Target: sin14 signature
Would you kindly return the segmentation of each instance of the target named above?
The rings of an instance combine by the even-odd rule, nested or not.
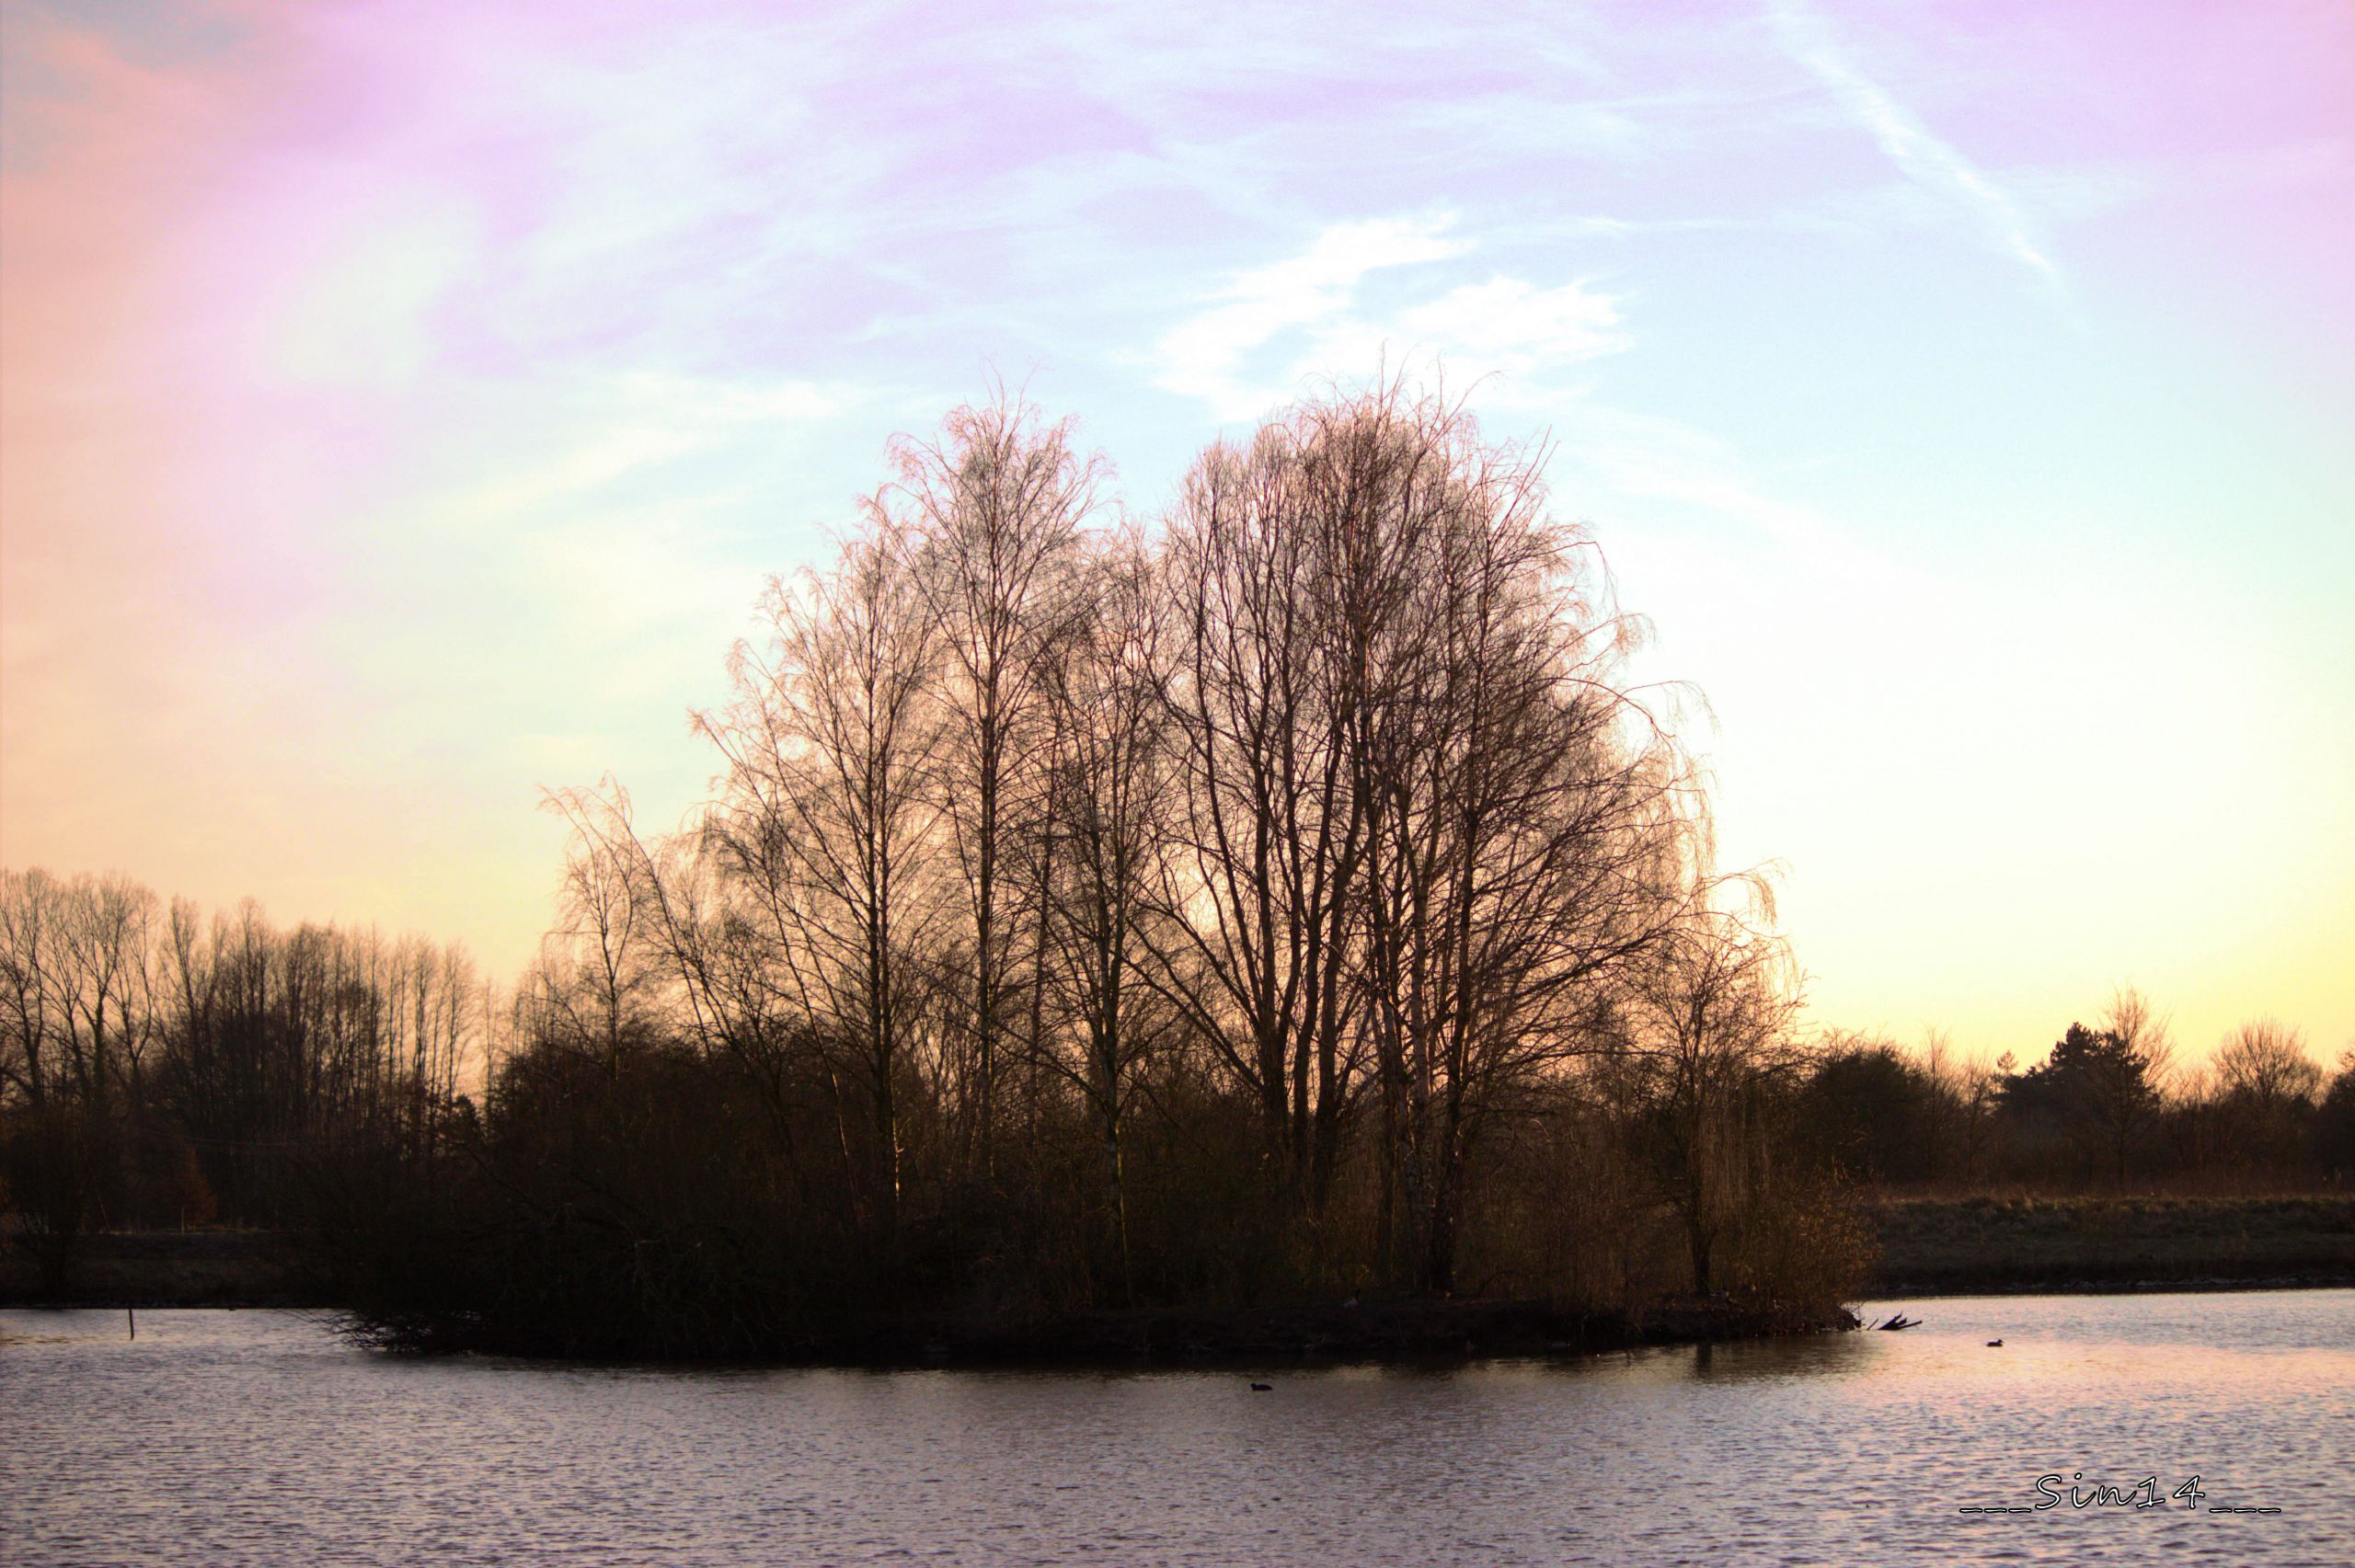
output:
[[[1967,1505],[1959,1510],[1966,1514],[2013,1514],[2040,1512],[2066,1505],[2076,1510],[2095,1508],[2150,1509],[2173,1505],[2198,1512],[2207,1494],[2201,1490],[2201,1477],[2195,1475],[2165,1493],[2155,1471],[2123,1488],[2107,1482],[2083,1486],[2083,1472],[2073,1472],[2066,1482],[2055,1471],[2039,1476],[2034,1485],[2039,1500],[2028,1505]],[[2279,1507],[2211,1505],[2206,1511],[2220,1514],[2279,1514]]]

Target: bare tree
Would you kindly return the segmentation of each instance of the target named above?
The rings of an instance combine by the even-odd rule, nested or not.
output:
[[[1258,1106],[1270,1176],[1313,1214],[1321,1210],[1338,1164],[1342,1128],[1361,1065],[1351,946],[1354,884],[1369,835],[1362,797],[1351,782],[1343,715],[1338,711],[1306,586],[1325,568],[1304,517],[1303,469],[1297,431],[1270,427],[1246,450],[1216,445],[1197,461],[1166,532],[1175,648],[1168,702],[1182,809],[1171,820],[1171,853],[1162,861],[1155,953],[1159,987]]]
[[[549,1006],[568,1018],[573,1038],[594,1046],[609,1071],[615,1070],[626,1036],[639,1030],[663,974],[659,966],[663,948],[662,885],[632,826],[628,793],[608,774],[596,792],[569,789],[549,792],[543,804],[566,820],[570,831],[558,905],[559,921],[543,953],[543,967],[561,971],[546,994]],[[591,1020],[578,1017],[577,1001],[585,999],[595,1011]]]
[[[1683,1222],[1695,1291],[1711,1291],[1718,1246],[1739,1226],[1770,1173],[1773,1142],[1765,1134],[1766,1096],[1799,1062],[1786,1031],[1799,1002],[1786,951],[1728,915],[1698,917],[1627,976],[1623,1002],[1629,1053],[1613,1068],[1618,1092],[1632,1101],[1637,1131],[1660,1191]]]
[[[54,1075],[63,1071],[61,1033],[64,1013],[62,908],[65,890],[47,873],[36,867],[26,872],[0,871],[0,1092],[20,1095],[37,1111],[47,1104]]]
[[[902,1186],[902,1076],[908,1070],[921,983],[914,968],[937,920],[938,898],[924,884],[939,816],[932,788],[942,739],[934,694],[935,641],[908,573],[904,540],[879,501],[869,507],[870,535],[848,544],[833,576],[806,578],[797,590],[774,583],[765,606],[774,635],[765,656],[740,643],[731,664],[737,697],[728,709],[696,718],[727,762],[720,797],[707,817],[706,837],[767,938],[769,962],[865,1095],[872,1172],[868,1191],[887,1230],[897,1230]]]
[[[2124,1179],[2133,1150],[2147,1139],[2161,1113],[2163,1095],[2173,1066],[2173,1044],[2167,1021],[2136,988],[2117,989],[2104,1013],[2102,1034],[2115,1047],[2091,1055],[2075,1082],[2078,1119],[2108,1150],[2118,1179]]]
[[[1095,506],[1102,464],[1075,451],[1072,421],[1048,424],[1035,407],[1003,392],[991,404],[953,410],[935,442],[902,439],[893,449],[896,482],[882,498],[908,532],[913,553],[910,580],[930,624],[942,668],[935,693],[946,729],[935,782],[963,876],[962,922],[971,938],[971,1132],[985,1174],[994,1167],[1008,995],[1021,960],[1005,882],[1013,842],[1040,834],[1043,795],[1041,704],[1053,651],[1074,610],[1074,577],[1083,528]],[[1040,960],[1034,917],[1029,964],[1034,979]]]
[[[1635,628],[1607,609],[1579,538],[1545,519],[1540,452],[1487,444],[1461,410],[1392,384],[1298,407],[1244,451],[1216,447],[1197,464],[1168,536],[1178,648],[1170,689],[1184,803],[1162,899],[1176,948],[1201,983],[1167,989],[1260,1108],[1269,1150],[1314,1214],[1332,1177],[1344,1128],[1369,1064],[1380,1101],[1386,1249],[1404,1281],[1431,1290],[1450,1285],[1467,1164],[1487,1116],[1588,1039],[1603,973],[1661,940],[1696,902],[1703,843],[1690,768],[1621,676]]]
[[[2323,1083],[2323,1071],[2307,1053],[2299,1032],[2269,1018],[2241,1024],[2231,1034],[2217,1053],[2214,1063],[2221,1091],[2228,1095],[2236,1095],[2267,1104],[2311,1104]]]
[[[368,933],[168,911],[128,885],[11,876],[0,888],[0,1114],[10,1139],[41,1103],[93,1109],[86,1128],[136,1127],[146,1092],[251,1219],[322,1149],[354,1150],[355,1191],[387,1173],[463,1183],[490,1242],[462,1265],[513,1318],[534,1290],[614,1344],[764,1345],[777,1311],[973,1299],[1013,1311],[1168,1295],[1253,1297],[1362,1282],[1443,1295],[1467,1276],[1560,1280],[1656,1281],[1800,1278],[1745,1239],[1809,1201],[1779,1173],[1797,980],[1780,944],[1726,912],[1698,773],[1674,735],[1678,693],[1632,682],[1640,624],[1619,611],[1593,542],[1548,515],[1544,445],[1489,441],[1461,406],[1392,381],[1309,399],[1195,463],[1162,530],[1098,529],[1103,467],[1017,396],[956,410],[930,441],[904,441],[830,569],[769,584],[760,635],[732,650],[728,701],[695,722],[720,756],[711,798],[675,833],[641,833],[618,781],[548,795],[570,833],[557,923],[518,993],[479,1109],[457,1099],[489,1002],[461,953]],[[2104,1047],[2154,1072],[2163,1034],[2121,997]],[[1831,1229],[1791,1226],[1782,1250],[1835,1252]],[[1556,1193],[1572,1179],[1598,1188],[1569,1225]]]
[[[2227,1038],[2213,1059],[2217,1094],[2229,1148],[2242,1159],[2273,1166],[2287,1163],[2301,1152],[2306,1120],[2322,1095],[2325,1081],[2321,1067],[2309,1057],[2300,1034],[2274,1020],[2265,1019],[2241,1024]]]
[[[51,908],[62,1008],[61,1039],[66,1073],[78,1098],[102,1110],[124,1085],[148,1039],[154,1023],[149,992],[153,976],[155,895],[120,876],[98,879],[78,877]]]
[[[1435,400],[1410,403],[1395,387],[1335,410],[1311,409],[1310,482],[1329,542],[1330,624],[1352,785],[1369,829],[1361,867],[1369,1025],[1375,1044],[1393,1180],[1388,1207],[1405,1281],[1424,1291],[1450,1289],[1468,1162],[1487,1118],[1543,1075],[1592,1045],[1603,976],[1667,939],[1695,906],[1702,844],[1684,761],[1620,676],[1633,629],[1604,611],[1574,535],[1545,519],[1540,452],[1483,443],[1468,417]]]
[[[1074,627],[1047,686],[1054,763],[1043,831],[1053,842],[1038,846],[1048,914],[1041,973],[1076,1035],[1074,1051],[1045,1050],[1041,1059],[1074,1084],[1094,1114],[1102,1135],[1107,1185],[1125,1293],[1133,1294],[1123,1141],[1139,1067],[1171,1031],[1174,1014],[1139,978],[1149,952],[1145,940],[1174,765],[1163,727],[1167,693],[1168,609],[1144,542],[1132,534],[1116,538],[1097,554],[1084,579],[1088,613]]]
[[[2174,1048],[2168,1019],[2156,1013],[2150,1001],[2134,986],[2118,988],[2103,1014],[2103,1027],[2120,1045],[2141,1063],[2142,1075],[2154,1092],[2165,1090],[2173,1064]]]
[[[462,951],[311,924],[274,933],[249,902],[235,919],[207,919],[183,899],[165,910],[151,891],[120,877],[58,879],[37,870],[0,879],[0,1139],[8,1145],[17,1203],[40,1206],[53,1276],[88,1223],[148,1224],[215,1209],[218,1183],[240,1219],[276,1219],[304,1165],[337,1147],[371,1143],[412,1158],[425,1153],[472,1058],[482,990]]]

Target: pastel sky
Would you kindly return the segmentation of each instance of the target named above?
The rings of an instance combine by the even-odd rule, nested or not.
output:
[[[2142,987],[2196,1055],[2245,1017],[2278,1015],[2328,1060],[2355,1036],[2355,8],[2337,0],[1411,6],[843,6],[8,0],[0,52],[0,862],[124,873],[207,902],[454,935],[511,976],[548,921],[561,840],[539,791],[616,772],[658,825],[698,799],[711,768],[684,715],[716,701],[765,575],[820,560],[897,431],[923,431],[999,372],[1107,450],[1133,509],[1161,509],[1193,452],[1329,376],[1441,364],[1497,436],[1551,435],[1557,511],[1592,525],[1628,604],[1657,626],[1644,676],[1697,683],[1727,863],[1775,862],[1816,1020],[2034,1056],[2122,983]]]

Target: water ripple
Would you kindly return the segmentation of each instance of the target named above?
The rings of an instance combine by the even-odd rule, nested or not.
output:
[[[550,1368],[489,1359],[405,1361],[354,1351],[298,1313],[143,1313],[135,1343],[111,1313],[0,1312],[0,1545],[11,1568],[94,1564],[746,1563],[991,1562],[1037,1564],[1744,1563],[2227,1562],[2250,1565],[2355,1562],[2355,1490],[2342,1452],[2355,1406],[2355,1292],[1959,1299],[1913,1304],[1922,1330],[1430,1371],[1273,1371],[1270,1396],[1231,1373],[1037,1374]],[[2086,1488],[2156,1478],[2164,1507],[1963,1513],[2035,1505],[2044,1474]],[[2197,1475],[2203,1512],[2163,1496]],[[2207,1513],[2234,1505],[2279,1507],[2274,1516]]]

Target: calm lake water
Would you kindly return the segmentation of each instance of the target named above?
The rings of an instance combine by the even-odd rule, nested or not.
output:
[[[1940,1299],[1904,1303],[1926,1322],[1911,1332],[1437,1371],[1269,1369],[1266,1394],[1235,1373],[1027,1374],[555,1368],[495,1360],[405,1361],[352,1350],[304,1315],[255,1311],[144,1312],[129,1344],[121,1313],[0,1311],[0,1560],[11,1564],[822,1563],[894,1562],[1143,1564],[2145,1562],[2355,1563],[2355,1291],[2126,1297]],[[2154,1475],[2157,1505],[1973,1514],[1967,1508],[2033,1507],[2043,1474],[2128,1487]],[[2197,1478],[2197,1508],[2168,1494]]]

